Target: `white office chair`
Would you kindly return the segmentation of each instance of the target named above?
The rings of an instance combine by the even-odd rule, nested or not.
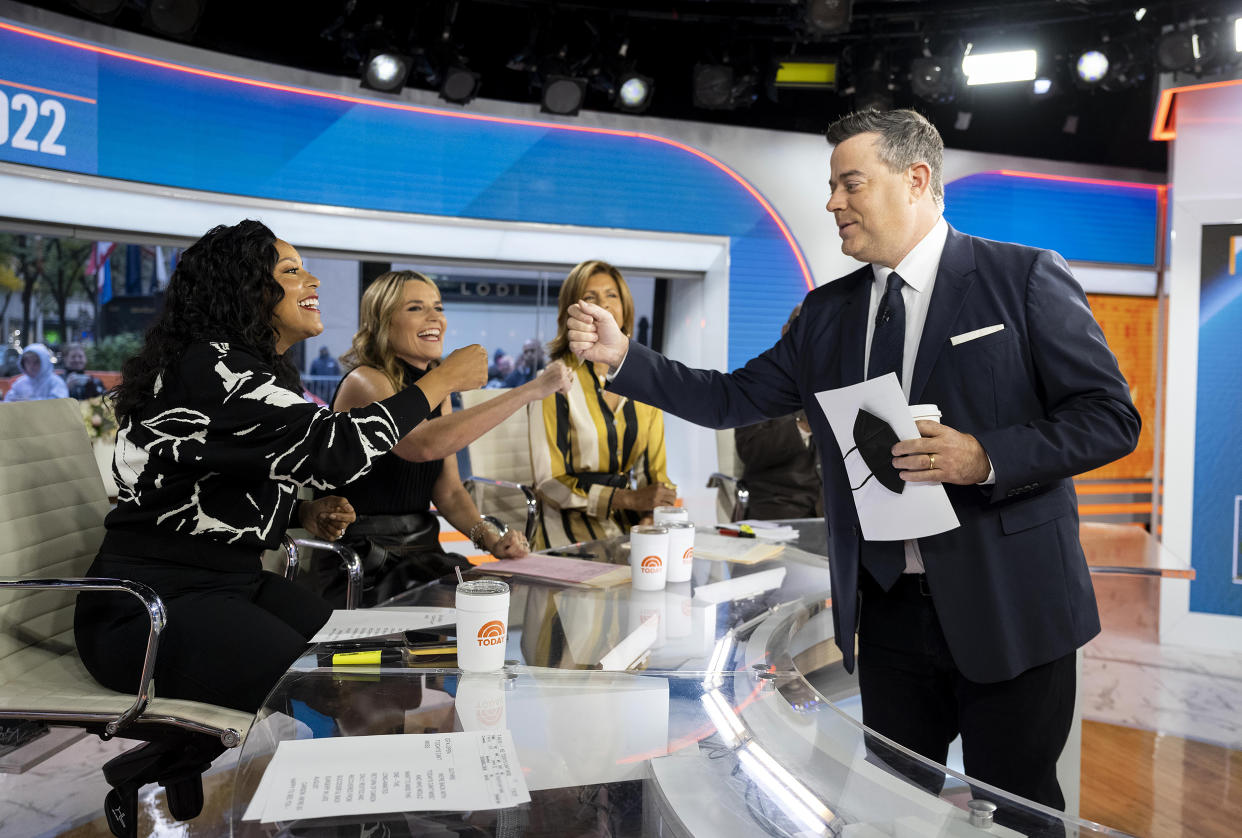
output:
[[[747,517],[749,498],[749,489],[741,479],[742,465],[737,455],[733,428],[716,430],[717,464],[718,470],[708,477],[707,488],[717,488],[717,522],[731,522],[743,520]]]
[[[112,788],[105,805],[110,827],[116,836],[136,836],[137,789],[158,780],[166,786],[169,811],[178,821],[194,818],[202,808],[201,773],[222,750],[239,746],[254,720],[251,714],[198,702],[153,697],[152,680],[159,638],[166,620],[163,602],[148,586],[128,580],[83,577],[102,540],[109,503],[77,403],[69,399],[0,404],[0,565],[7,575],[0,579],[0,718],[80,727],[107,739],[119,735],[147,742],[109,761],[103,771]],[[151,620],[145,663],[136,696],[101,687],[86,670],[77,653],[73,630],[76,595],[83,590],[121,591],[141,600]]]
[[[530,452],[528,411],[524,408],[517,411],[496,427],[468,446],[472,475],[462,480],[481,513],[494,516],[509,526],[523,532],[528,540],[533,543],[538,522],[539,502],[533,486],[534,475]],[[462,408],[466,409],[501,395],[506,389],[481,389],[461,393]]]

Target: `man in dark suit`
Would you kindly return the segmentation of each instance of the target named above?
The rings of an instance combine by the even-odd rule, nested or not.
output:
[[[612,365],[611,389],[708,427],[731,427],[805,408],[821,453],[835,630],[847,670],[853,671],[856,631],[864,721],[872,729],[942,764],[951,740],[961,733],[966,774],[1046,805],[1065,808],[1054,768],[1073,720],[1077,649],[1099,632],[1099,618],[1081,544],[1072,476],[1119,458],[1135,448],[1140,425],[1129,391],[1082,291],[1059,254],[971,237],[950,229],[942,217],[942,142],[934,127],[913,111],[867,112],[843,116],[827,132],[832,150],[829,211],[835,217],[843,252],[869,265],[811,292],[786,337],[732,374],[686,368],[624,338],[605,312],[584,302],[570,308],[570,347],[582,357]],[[906,543],[863,540],[844,459],[814,394],[894,371],[910,403],[936,403],[944,422],[919,421],[920,439],[899,441],[891,450],[902,480],[942,482],[961,524],[952,531]]]

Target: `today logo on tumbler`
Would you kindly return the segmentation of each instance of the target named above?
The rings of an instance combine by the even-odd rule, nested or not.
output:
[[[641,568],[643,573],[656,573],[660,572],[662,565],[662,561],[660,557],[656,555],[651,555],[644,557],[641,561]]]
[[[691,563],[693,559],[694,554],[694,550],[693,545],[685,550],[683,557],[683,561],[686,563]]]
[[[479,723],[486,727],[494,727],[497,723],[501,721],[504,715],[504,705],[503,701],[492,701],[480,706],[476,712],[476,717]]]
[[[478,645],[483,646],[494,646],[503,642],[505,638],[505,626],[503,622],[498,620],[493,620],[484,624],[479,630],[477,634]]]

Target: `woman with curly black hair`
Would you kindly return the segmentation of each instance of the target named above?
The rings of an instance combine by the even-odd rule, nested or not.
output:
[[[139,354],[127,361],[114,398],[119,427],[114,468],[119,502],[106,519],[106,535],[88,575],[131,579],[150,585],[163,599],[169,620],[161,637],[155,677],[161,697],[188,698],[253,712],[328,617],[329,606],[313,593],[261,569],[260,554],[278,544],[287,527],[300,524],[317,537],[336,540],[355,516],[346,500],[334,495],[307,502],[295,501],[299,487],[327,490],[360,477],[453,391],[482,386],[486,379],[487,352],[477,345],[458,350],[415,385],[369,407],[338,414],[303,400],[298,374],[283,355],[294,343],[322,332],[317,291],[320,281],[306,270],[297,251],[256,220],[214,228],[184,253],[169,283],[165,303]],[[149,618],[133,596],[111,593],[80,594],[74,631],[81,658],[93,676],[111,689],[133,692],[139,682]]]

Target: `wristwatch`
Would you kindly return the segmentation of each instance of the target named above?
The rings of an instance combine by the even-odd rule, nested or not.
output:
[[[490,528],[496,532],[498,539],[502,538],[509,532],[509,527],[503,522],[493,516],[483,515],[471,528],[468,534],[469,539],[479,550],[487,550],[481,539],[483,530]]]

